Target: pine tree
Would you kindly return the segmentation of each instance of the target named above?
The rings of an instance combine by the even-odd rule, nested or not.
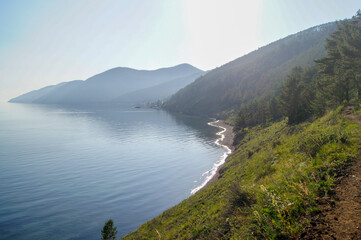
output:
[[[105,224],[101,232],[102,237],[101,240],[114,240],[116,239],[117,229],[114,225],[112,218],[105,223]]]
[[[276,101],[276,97],[272,97],[269,102],[269,110],[272,122],[273,121],[278,119],[283,115],[280,112],[277,100]]]
[[[281,89],[279,97],[279,102],[281,111],[284,115],[288,117],[288,123],[293,124],[298,123],[306,119],[309,115],[308,108],[309,110],[309,99],[305,98],[307,97],[305,85],[302,79],[303,75],[303,69],[300,67],[295,67],[287,77],[285,82]]]
[[[343,23],[339,29],[341,33],[343,39],[343,43],[340,47],[341,56],[344,64],[348,66],[346,74],[348,78],[352,80],[352,86],[357,88],[358,96],[359,100],[361,96],[361,35],[361,11],[359,10],[355,16],[351,19],[347,21],[343,22]]]
[[[358,97],[361,98],[361,13],[360,9],[352,19],[343,21],[337,24],[338,29],[335,33],[331,34],[331,38],[327,39],[325,48],[326,48],[328,54],[326,57],[316,60],[319,67],[319,73],[324,79],[319,82],[323,83],[322,90],[325,97],[328,98],[338,105],[344,102],[344,101],[349,102],[351,98],[352,89],[356,88],[358,93]]]
[[[319,83],[323,83],[322,88],[324,92],[324,97],[329,97],[337,104],[341,104],[345,98],[345,92],[350,92],[346,89],[349,85],[344,83],[343,74],[344,71],[339,47],[341,41],[341,35],[339,31],[337,31],[331,35],[331,39],[327,39],[325,47],[328,53],[326,57],[316,60],[319,67],[319,71],[320,75],[325,79]]]

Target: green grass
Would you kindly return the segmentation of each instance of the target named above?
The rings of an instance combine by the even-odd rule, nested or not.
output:
[[[288,126],[284,121],[275,123],[267,127],[257,127],[247,130],[247,134],[240,142],[236,151],[228,158],[227,162],[220,170],[220,179],[152,220],[144,224],[136,231],[128,235],[123,239],[284,239],[298,237],[302,232],[304,221],[300,221],[305,215],[318,211],[315,201],[318,197],[332,194],[336,174],[341,167],[347,165],[359,154],[358,149],[361,142],[360,138],[361,130],[359,126],[345,118],[338,109],[312,123],[305,123],[294,126]]]

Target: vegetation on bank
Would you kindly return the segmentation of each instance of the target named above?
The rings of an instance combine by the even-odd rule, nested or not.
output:
[[[118,232],[116,227],[114,227],[114,223],[112,219],[109,219],[104,225],[104,226],[101,232],[102,237],[101,240],[116,240],[116,236],[117,232]]]
[[[340,105],[352,102],[356,104],[355,113],[360,115],[361,84],[361,11],[354,18],[337,23],[338,28],[326,42],[327,55],[317,60],[315,66],[307,68],[297,67],[293,68],[278,91],[271,95],[269,100],[254,101],[242,106],[238,114],[234,119],[236,135],[235,142],[236,150],[228,158],[226,163],[220,168],[218,180],[154,219],[144,224],[136,231],[128,235],[123,239],[294,239],[300,237],[307,222],[307,217],[319,211],[316,202],[319,197],[332,194],[336,178],[342,168],[351,163],[359,154],[361,127],[344,116]]]
[[[288,125],[286,121],[280,121],[266,127],[257,126],[249,129],[235,151],[220,170],[219,180],[203,189],[196,194],[152,220],[144,224],[136,231],[123,238],[126,239],[256,239],[268,239],[291,238],[299,236],[302,232],[302,226],[307,223],[301,221],[302,217],[317,212],[316,199],[320,196],[330,194],[338,169],[351,162],[357,155],[360,141],[361,128],[355,123],[349,121],[341,113],[340,108],[311,123],[304,123],[292,126]]]
[[[327,55],[319,59],[315,59],[316,65],[305,68],[298,66],[294,67],[286,77],[278,92],[271,96],[269,101],[260,100],[256,99],[241,107],[236,117],[234,118],[235,130],[238,134],[236,138],[236,143],[243,134],[240,134],[245,128],[274,121],[278,119],[282,116],[288,116],[288,124],[297,124],[313,116],[316,117],[322,116],[327,110],[335,108],[344,103],[348,103],[353,99],[361,100],[361,10],[354,17],[337,23],[337,30],[326,39],[325,47]]]

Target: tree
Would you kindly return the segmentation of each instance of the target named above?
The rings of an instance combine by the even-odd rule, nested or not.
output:
[[[116,227],[113,227],[114,225],[112,218],[105,223],[105,224],[101,232],[102,237],[101,240],[114,240],[116,239],[117,229]]]
[[[273,121],[278,119],[282,117],[282,114],[280,112],[277,100],[276,101],[276,97],[272,97],[269,102],[269,111],[271,116],[271,120]]]
[[[291,124],[299,123],[309,117],[311,113],[310,109],[310,93],[309,95],[310,88],[308,87],[310,84],[308,77],[309,72],[304,70],[300,67],[295,67],[287,77],[285,82],[280,91],[279,99],[280,109],[283,114],[288,117],[288,123]]]
[[[318,117],[320,117],[326,113],[326,111],[328,104],[327,100],[328,98],[326,95],[325,87],[326,85],[324,79],[320,78],[319,74],[318,76],[317,74],[316,77],[315,83],[313,86],[315,91],[313,100],[311,104],[313,114]]]
[[[323,78],[320,82],[322,82],[324,86],[320,86],[325,97],[337,104],[350,101],[353,89],[357,89],[358,97],[360,100],[361,96],[361,19],[361,13],[360,9],[352,19],[342,21],[337,24],[338,30],[331,35],[330,39],[327,39],[326,44],[327,56],[317,60],[316,61],[319,67],[319,73]]]
[[[346,77],[351,80],[352,86],[357,89],[358,97],[360,100],[361,96],[361,85],[360,81],[361,69],[361,11],[359,10],[350,20],[342,22],[342,24],[340,24],[339,31],[342,37],[342,45],[340,45],[340,51],[343,62],[347,67],[347,71],[345,73]]]

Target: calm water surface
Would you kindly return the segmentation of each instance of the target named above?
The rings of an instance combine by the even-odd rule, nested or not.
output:
[[[148,109],[119,108],[68,108],[57,106],[14,104],[0,104],[0,239],[100,239],[100,233],[105,221],[112,217],[118,229],[118,237],[133,231],[143,223],[190,196],[191,190],[201,184],[205,177],[201,174],[212,168],[213,164],[221,157],[225,150],[214,143],[218,129],[208,125],[206,119],[172,115],[164,111]]]

